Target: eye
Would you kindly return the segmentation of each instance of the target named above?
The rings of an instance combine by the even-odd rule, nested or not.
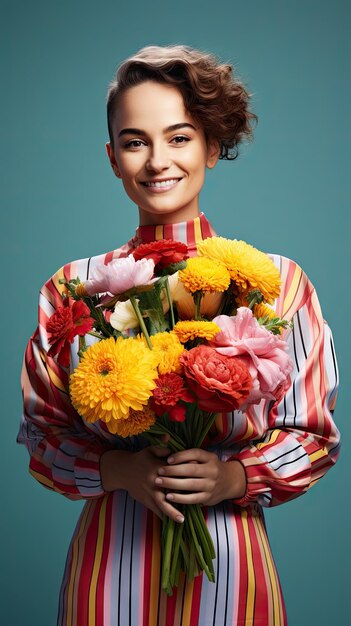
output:
[[[124,148],[126,149],[131,148],[138,148],[145,144],[141,140],[137,139],[133,139],[135,140],[131,140],[124,144]]]
[[[187,142],[190,141],[190,137],[189,139],[188,137],[179,135],[173,138],[172,141],[173,142],[177,145],[179,145]]]

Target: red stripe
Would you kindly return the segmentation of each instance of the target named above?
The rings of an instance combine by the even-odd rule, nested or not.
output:
[[[189,221],[191,222],[187,222],[186,226],[187,230],[187,244],[190,251],[192,248],[196,247],[195,234],[194,221]]]
[[[194,578],[192,602],[190,621],[190,626],[199,624],[200,607],[201,595],[202,586],[203,574],[202,574]]]
[[[166,618],[165,626],[174,626],[174,620],[177,601],[181,601],[181,592],[183,588],[181,585],[181,589],[175,588],[174,587],[173,594],[173,595],[168,597],[167,599],[167,603]]]
[[[105,525],[104,530],[103,549],[99,573],[97,582],[96,597],[96,624],[104,624],[104,604],[105,582],[107,562],[110,548],[111,525],[112,511],[112,503],[113,495],[107,496]]]
[[[98,526],[99,516],[102,500],[102,499],[96,501],[96,505],[93,512],[93,515],[88,528],[85,534],[85,542],[83,547],[82,545],[83,557],[81,564],[78,589],[77,590],[77,621],[76,626],[88,626],[88,616],[90,583],[94,564],[97,538],[98,532]]]
[[[203,239],[213,236],[213,232],[208,221],[202,213],[200,216],[200,224],[202,236]]]
[[[254,620],[259,622],[261,618],[263,622],[268,614],[268,606],[267,583],[262,561],[262,556],[260,548],[260,544],[258,541],[257,532],[252,520],[251,513],[248,519],[248,524],[253,556],[254,569],[254,573],[256,586],[255,590],[254,611]]]
[[[114,252],[112,251],[108,253],[107,253],[104,259],[104,265],[106,265],[112,261],[113,260]]]
[[[163,238],[166,239],[174,239],[173,230],[173,225],[171,224],[165,224],[163,228]]]

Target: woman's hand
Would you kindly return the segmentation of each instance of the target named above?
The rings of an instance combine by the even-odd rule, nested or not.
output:
[[[106,491],[113,491],[117,489],[126,489],[132,498],[140,502],[161,518],[163,513],[177,522],[183,522],[184,518],[177,509],[166,500],[164,488],[155,484],[159,469],[164,466],[166,457],[171,453],[167,447],[151,446],[145,448],[138,452],[131,452],[119,450],[110,450],[102,455],[100,465],[103,486]]]
[[[246,473],[240,461],[230,461],[224,462],[219,460],[216,454],[201,449],[195,448],[172,454],[167,460],[168,464],[160,466],[157,471],[159,476],[154,480],[157,486],[169,491],[166,496],[167,500],[175,503],[188,504],[214,505],[224,500],[243,497],[246,490]]]

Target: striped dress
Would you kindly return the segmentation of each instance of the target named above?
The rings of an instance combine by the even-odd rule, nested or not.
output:
[[[102,423],[88,424],[73,410],[67,391],[69,373],[53,359],[48,357],[47,320],[62,303],[61,277],[88,279],[92,269],[117,257],[125,256],[139,244],[163,238],[187,242],[191,255],[196,255],[196,243],[214,234],[213,228],[202,213],[192,221],[172,225],[139,227],[134,238],[112,253],[70,263],[57,272],[44,286],[40,295],[38,327],[27,345],[23,369],[24,412],[17,441],[27,446],[30,456],[30,472],[42,485],[72,499],[86,500],[69,548],[59,601],[57,626],[284,626],[287,622],[281,590],[265,529],[262,507],[278,505],[302,494],[324,475],[337,459],[339,447],[339,434],[332,419],[338,378],[331,332],[322,317],[315,289],[299,266],[284,257],[271,255],[281,273],[283,290],[275,305],[278,316],[295,322],[285,334],[294,364],[290,387],[278,405],[264,401],[245,412],[219,414],[211,431],[211,449],[223,460],[238,459],[246,469],[247,489],[243,498],[205,508],[207,522],[216,548],[215,570],[216,582],[211,584],[202,574],[192,582],[182,579],[172,598],[160,590],[160,519],[122,490],[107,493],[103,490],[99,468],[100,456],[113,447],[137,451],[145,444],[141,436],[124,440],[109,433]],[[76,362],[77,344],[72,348],[72,368]]]

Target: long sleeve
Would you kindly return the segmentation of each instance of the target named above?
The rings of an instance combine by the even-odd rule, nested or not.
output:
[[[286,338],[294,365],[290,385],[283,399],[268,410],[268,423],[265,435],[261,440],[251,442],[241,450],[235,458],[241,462],[246,470],[247,488],[245,496],[235,502],[244,506],[255,500],[264,506],[273,506],[294,498],[303,493],[319,480],[336,461],[339,453],[339,433],[332,418],[336,397],[338,382],[338,373],[331,331],[323,319],[316,292],[307,277],[297,265],[289,261],[289,267],[286,278],[287,284],[278,307],[278,314],[293,321],[293,329],[287,332]]]
[[[47,351],[49,347],[46,334],[46,322],[57,306],[62,304],[62,287],[58,280],[64,276],[68,278],[73,277],[77,268],[68,265],[57,273],[51,280],[46,283],[41,291],[39,302],[39,325],[29,342],[25,354],[22,373],[22,383],[24,407],[18,438],[18,442],[26,445],[30,455],[29,472],[43,485],[72,499],[89,498],[103,495],[99,465],[101,454],[112,446],[97,433],[88,430],[83,421],[73,408],[68,393],[68,371],[60,366],[55,359],[48,357]]]

